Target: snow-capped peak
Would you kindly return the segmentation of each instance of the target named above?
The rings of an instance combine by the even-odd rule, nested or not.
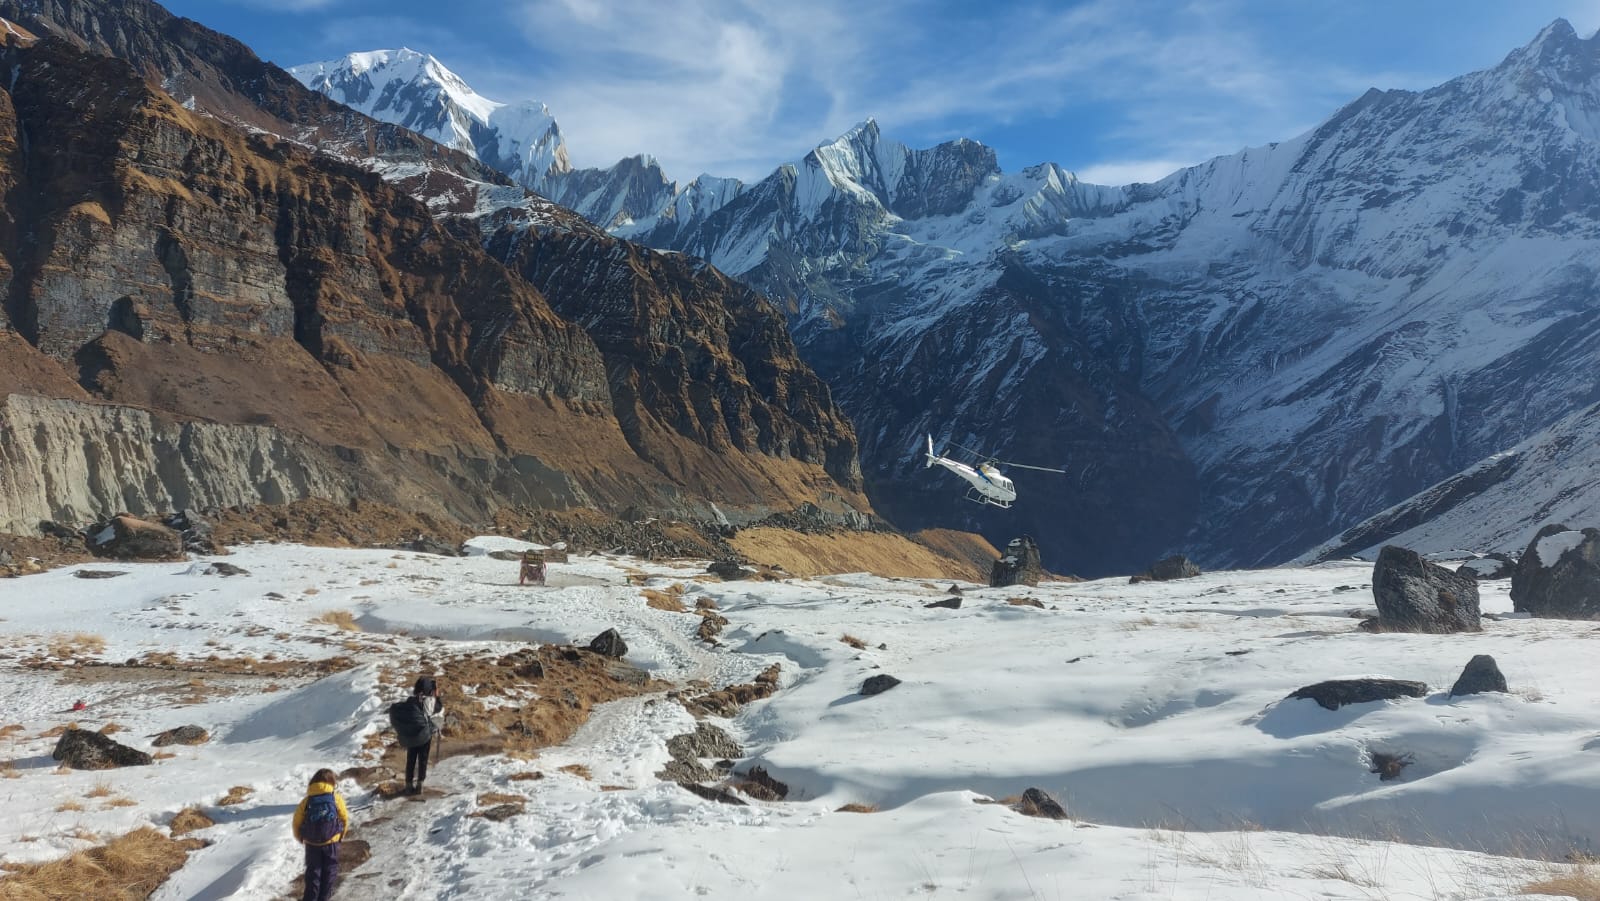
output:
[[[534,187],[549,174],[569,171],[568,155],[556,122],[546,105],[533,99],[507,104],[484,97],[434,57],[408,48],[353,53],[336,60],[292,67],[289,72],[309,87],[374,118],[404,126],[442,144],[466,152]]]

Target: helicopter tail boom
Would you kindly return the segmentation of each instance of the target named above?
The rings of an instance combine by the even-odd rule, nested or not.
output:
[[[935,456],[931,439],[931,435],[927,435],[927,451],[925,463],[925,468],[931,468],[935,462]]]

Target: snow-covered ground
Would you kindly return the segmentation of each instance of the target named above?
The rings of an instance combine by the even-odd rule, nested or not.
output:
[[[926,609],[949,584],[857,574],[784,582],[695,582],[703,567],[591,555],[553,566],[549,588],[517,587],[512,561],[258,544],[225,558],[249,575],[207,575],[205,563],[88,565],[0,583],[0,730],[0,756],[16,761],[0,782],[0,857],[11,862],[51,858],[197,805],[218,821],[198,835],[209,840],[156,898],[282,898],[300,865],[287,820],[313,769],[371,763],[367,739],[386,725],[383,709],[421,657],[524,648],[529,641],[582,643],[614,625],[630,644],[629,660],[670,682],[745,683],[774,662],[782,663],[781,691],[722,724],[791,791],[788,802],[719,806],[657,779],[668,737],[694,729],[691,715],[661,694],[604,705],[570,741],[529,760],[456,756],[441,761],[429,783],[442,797],[378,802],[353,781],[343,784],[373,861],[345,875],[339,898],[1012,898],[1469,899],[1505,897],[1565,866],[1548,861],[1591,851],[1600,821],[1600,694],[1592,675],[1594,623],[1498,618],[1474,636],[1371,635],[1355,631],[1352,613],[1371,606],[1370,563],[1222,573],[1171,583],[1093,582],[1007,590],[965,585],[962,609]],[[149,766],[99,772],[58,772],[45,731],[67,723],[120,726],[114,737],[146,750],[154,732],[194,722],[214,737]],[[1370,674],[1426,681],[1429,697],[1328,710],[1283,696],[1312,681]],[[714,600],[729,621],[719,648],[695,640],[698,617],[646,607],[639,582]],[[164,654],[183,660],[257,661],[258,673],[206,674],[175,692],[148,667],[96,666]],[[1497,657],[1513,692],[1451,699],[1447,689],[1468,659],[1483,652]],[[1028,818],[998,803],[1033,786],[1058,796],[1075,820]],[[526,796],[525,812],[500,822],[471,815],[484,792]],[[1414,762],[1389,783],[1370,772],[1372,751],[1411,755]],[[881,696],[859,697],[862,679],[885,672],[904,681]],[[1484,583],[1484,610],[1509,611],[1504,583]],[[360,665],[320,678],[312,662],[340,656]],[[350,613],[361,633],[314,621],[331,612]],[[76,579],[77,568],[126,571],[116,579]],[[253,789],[242,805],[216,803],[235,785]],[[479,550],[522,546],[506,539],[479,539]],[[836,812],[850,803],[877,806],[874,813]],[[536,767],[544,780],[511,779]],[[560,770],[583,764],[592,779]]]

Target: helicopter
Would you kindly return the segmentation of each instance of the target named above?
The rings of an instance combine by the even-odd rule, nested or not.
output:
[[[936,464],[950,471],[970,484],[965,499],[981,504],[988,504],[1007,510],[1018,496],[1013,481],[1000,472],[998,465],[1046,472],[1065,473],[1066,470],[1005,462],[990,457],[975,467],[935,453],[930,434],[927,439],[925,468],[930,468]],[[958,444],[954,446],[977,456],[985,456]]]

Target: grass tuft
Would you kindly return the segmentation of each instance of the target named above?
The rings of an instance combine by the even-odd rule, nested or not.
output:
[[[334,626],[340,630],[359,632],[364,631],[356,621],[354,616],[351,612],[343,610],[327,611],[319,617],[314,618],[311,622]]]
[[[143,901],[183,865],[191,851],[203,846],[198,840],[175,840],[150,827],[144,827],[114,839],[108,843],[49,862],[19,866],[0,878],[0,901],[48,901],[52,899],[91,898],[101,901]]]
[[[846,633],[840,637],[840,641],[853,648],[859,650],[863,650],[867,648],[867,642],[853,635]]]

